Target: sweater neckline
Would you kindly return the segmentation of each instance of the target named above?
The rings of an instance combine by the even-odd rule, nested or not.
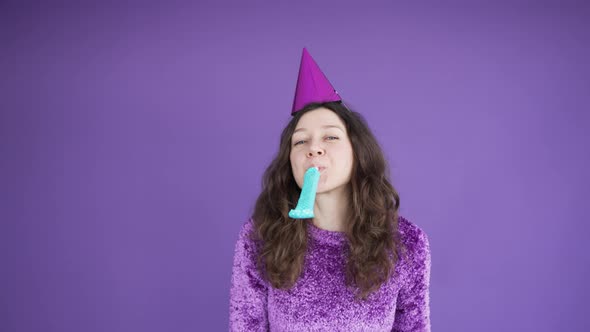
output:
[[[319,243],[323,243],[335,245],[340,245],[345,243],[347,239],[345,232],[333,231],[322,229],[313,224],[311,220],[307,222],[308,233],[312,239]]]

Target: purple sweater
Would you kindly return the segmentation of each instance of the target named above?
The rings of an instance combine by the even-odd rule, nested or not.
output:
[[[299,279],[290,290],[281,290],[273,287],[262,278],[256,267],[256,246],[247,236],[253,227],[252,220],[248,220],[242,227],[235,249],[230,295],[230,331],[430,331],[429,287],[431,262],[430,248],[427,236],[420,228],[402,217],[399,217],[399,228],[402,241],[407,246],[407,260],[402,256],[396,266],[396,273],[377,291],[369,296],[366,301],[358,301],[354,299],[354,293],[346,287],[344,271],[346,262],[345,251],[347,243],[345,233],[321,230],[308,221],[308,233],[310,238],[303,271]]]

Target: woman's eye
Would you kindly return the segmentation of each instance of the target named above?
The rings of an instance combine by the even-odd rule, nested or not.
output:
[[[329,140],[337,140],[340,139],[336,136],[327,136],[326,139]],[[300,141],[295,141],[293,145],[296,146],[300,144],[302,144],[306,142],[305,140],[298,140]]]

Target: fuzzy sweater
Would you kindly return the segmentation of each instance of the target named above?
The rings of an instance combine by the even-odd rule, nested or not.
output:
[[[254,225],[251,219],[244,223],[236,244],[230,290],[230,331],[387,331],[430,331],[429,289],[431,258],[428,237],[419,227],[400,216],[398,222],[401,239],[407,249],[407,256],[402,255],[396,265],[396,273],[374,293],[370,294],[366,301],[355,300],[353,291],[345,285],[345,275],[347,239],[344,233],[324,230],[316,227],[311,222],[307,222],[309,241],[302,273],[293,287],[287,290],[277,289],[264,280],[256,267],[256,244],[248,237]]]

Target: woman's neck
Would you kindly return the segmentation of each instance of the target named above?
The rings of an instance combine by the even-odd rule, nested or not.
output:
[[[332,231],[344,232],[346,228],[346,221],[349,214],[350,203],[348,198],[349,194],[348,188],[342,188],[342,189],[319,194],[317,194],[314,209],[314,215],[313,222],[315,226],[321,229]]]

